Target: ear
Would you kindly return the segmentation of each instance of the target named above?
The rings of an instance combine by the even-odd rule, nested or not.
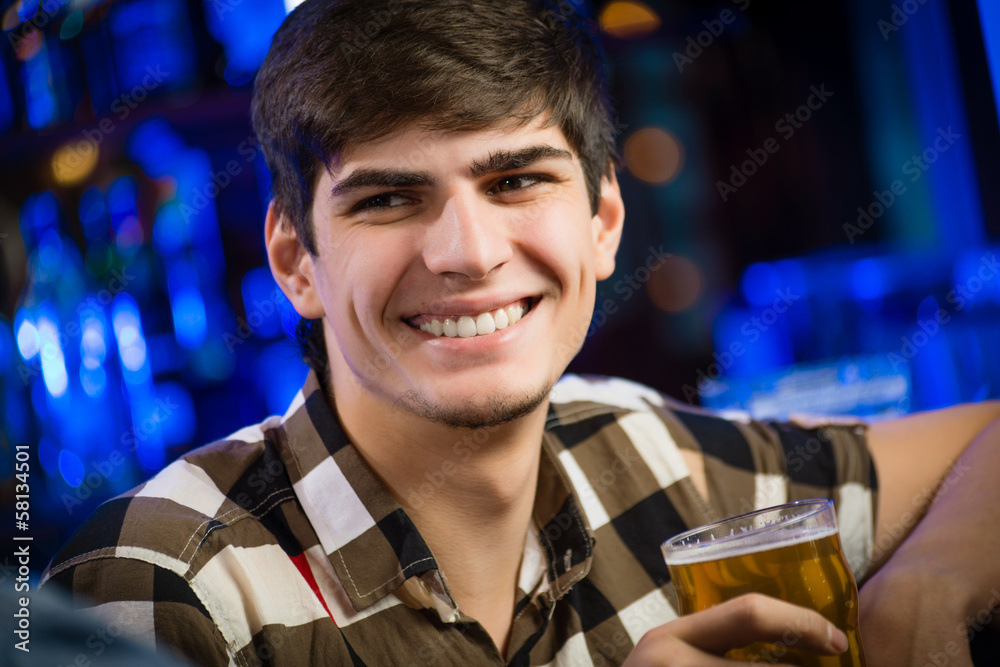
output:
[[[301,317],[308,319],[322,318],[325,312],[317,291],[313,258],[298,239],[293,224],[279,213],[273,199],[267,210],[265,225],[265,242],[270,269],[277,284]]]
[[[624,205],[613,165],[611,165],[609,176],[601,178],[601,191],[598,210],[592,221],[595,258],[595,276],[597,280],[603,280],[611,276],[615,267],[615,256],[621,237],[625,214]]]

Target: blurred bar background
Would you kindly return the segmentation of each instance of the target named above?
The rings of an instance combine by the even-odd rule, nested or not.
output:
[[[611,61],[623,160],[620,176],[628,213],[616,274],[600,285],[593,323],[571,371],[629,376],[691,403],[781,417],[794,413],[852,414],[875,418],[1000,396],[1000,130],[1000,4],[989,0],[848,0],[821,4],[762,0],[614,2],[585,4],[602,31]],[[249,126],[250,86],[275,30],[291,7],[277,0],[22,0],[3,3],[0,84],[0,488],[4,508],[13,507],[15,447],[29,444],[34,574],[97,504],[132,487],[186,451],[283,410],[307,373],[286,333],[296,320],[265,265],[262,230],[270,179]],[[0,579],[13,577],[14,563],[5,561]],[[5,517],[0,533],[8,537],[14,524]]]

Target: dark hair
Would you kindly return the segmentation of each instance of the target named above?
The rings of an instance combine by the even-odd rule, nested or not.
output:
[[[565,0],[308,0],[291,12],[278,30],[254,85],[253,125],[271,173],[275,208],[285,223],[292,224],[301,243],[312,256],[318,255],[310,212],[321,167],[329,169],[335,156],[347,146],[380,138],[410,123],[437,130],[476,130],[513,118],[526,123],[547,111],[581,161],[593,213],[597,210],[601,180],[617,162],[611,104],[608,98],[604,57],[596,38],[596,27]],[[305,358],[325,381],[327,360],[321,320],[300,320],[295,333]]]

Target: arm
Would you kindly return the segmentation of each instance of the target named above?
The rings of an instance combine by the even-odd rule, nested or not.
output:
[[[960,465],[955,463],[971,444],[992,422],[1000,417],[1000,400],[978,404],[963,405],[936,411],[917,414],[900,419],[875,424],[869,428],[869,446],[879,480],[879,508],[876,527],[875,544],[871,573],[880,568],[913,530],[927,511],[939,486],[945,491],[960,485],[968,472],[968,458]]]
[[[976,617],[983,619],[1000,600],[1000,531],[994,514],[1000,503],[1000,403],[993,402],[945,409],[872,426],[870,432],[870,447],[879,477],[879,510],[872,576],[861,589],[862,637],[879,636],[879,642],[869,641],[865,648],[874,664],[896,665],[933,663],[934,659],[947,659],[949,665],[971,665],[966,627],[977,627]]]

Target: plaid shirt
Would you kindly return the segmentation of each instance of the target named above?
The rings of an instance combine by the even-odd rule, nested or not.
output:
[[[56,556],[43,577],[71,588],[77,601],[129,635],[156,645],[169,644],[203,665],[470,665],[505,664],[487,632],[457,607],[430,550],[407,515],[347,439],[312,373],[284,416],[242,429],[228,438],[189,453],[134,490],[102,505]],[[876,479],[861,426],[806,427],[722,417],[681,405],[644,386],[618,379],[583,378],[569,375],[553,389],[543,442],[533,524],[526,537],[507,665],[620,665],[643,633],[674,618],[673,589],[658,545],[673,534],[726,516],[795,499],[830,496],[836,502],[843,544],[857,576],[863,572],[872,551]],[[456,440],[453,465],[446,464],[407,500],[414,504],[442,484],[490,437],[486,428]],[[703,498],[690,479],[681,449],[703,456],[709,494]]]

